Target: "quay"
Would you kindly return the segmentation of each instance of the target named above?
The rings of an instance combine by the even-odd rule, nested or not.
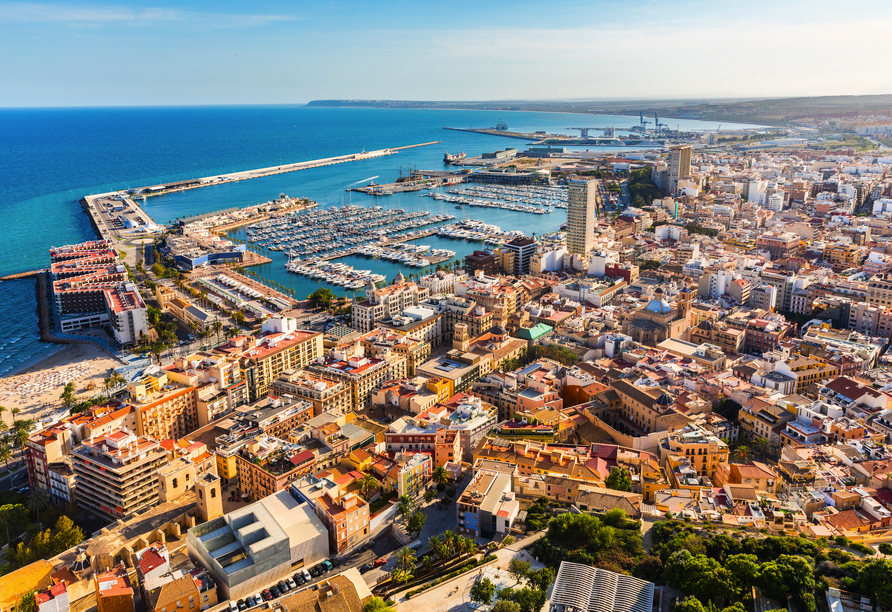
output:
[[[443,129],[527,140],[529,145],[556,145],[573,146],[596,145],[629,146],[665,146],[666,140],[656,140],[643,137],[635,137],[631,136],[625,139],[617,137],[573,137],[561,134],[551,134],[543,132],[524,133],[518,132],[511,132],[489,128],[478,129],[472,128],[460,128],[444,127]]]

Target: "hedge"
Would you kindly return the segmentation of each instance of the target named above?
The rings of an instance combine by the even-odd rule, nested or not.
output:
[[[439,585],[446,581],[456,577],[480,565],[482,565],[496,558],[495,555],[488,554],[480,560],[474,559],[463,565],[458,569],[438,579],[433,582],[407,592],[405,596],[409,599],[422,592]]]

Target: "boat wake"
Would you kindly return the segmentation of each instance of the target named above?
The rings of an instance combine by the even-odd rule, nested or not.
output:
[[[373,180],[377,178],[379,178],[380,174],[379,176],[375,176],[360,180],[350,184],[351,185],[362,183]]]

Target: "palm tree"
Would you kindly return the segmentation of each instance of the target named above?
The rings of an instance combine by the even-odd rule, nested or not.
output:
[[[408,573],[410,573],[415,569],[416,563],[416,554],[415,549],[403,546],[397,553],[397,564],[399,568]]]
[[[378,488],[379,484],[376,478],[370,473],[365,473],[358,483],[360,492],[364,498],[368,501],[369,495],[370,492]]]
[[[107,396],[114,384],[114,382],[111,376],[110,376],[103,378],[103,387],[106,393]]]
[[[410,514],[414,508],[414,501],[408,495],[404,495],[399,498],[398,503],[398,511],[404,519]]]
[[[441,485],[445,485],[448,481],[449,477],[447,472],[444,466],[440,465],[433,469],[432,476],[432,480],[437,484]]]
[[[748,448],[744,445],[739,445],[734,451],[734,455],[739,459],[745,461],[747,457]]]
[[[442,535],[443,542],[449,554],[452,554],[455,550],[456,538],[456,534],[450,530],[446,530]]]
[[[111,375],[115,388],[117,388],[126,385],[127,380],[119,371],[114,371]]]
[[[27,509],[36,512],[37,522],[40,526],[40,511],[47,507],[49,501],[47,491],[41,488],[35,488],[31,493],[26,502]]]
[[[476,543],[469,538],[465,537],[458,537],[456,545],[460,556],[467,555],[471,554],[476,548]]]
[[[400,569],[396,569],[391,572],[391,577],[394,582],[401,584],[409,581],[412,577],[411,573]]]
[[[4,443],[0,448],[0,461],[5,462],[9,477],[9,488],[12,489],[12,473],[9,469],[9,461],[13,458],[13,454],[12,449],[9,445]]]
[[[6,423],[5,422],[5,418],[3,417],[3,413],[8,412],[9,412],[9,408],[8,410],[5,406],[0,405],[0,422]]]
[[[30,435],[30,431],[34,423],[31,419],[14,421],[14,426],[13,439],[16,445],[23,451],[25,444],[26,446]]]
[[[223,327],[223,323],[218,317],[218,319],[214,321],[213,326],[217,334],[217,339],[219,343],[220,337],[220,333]]]
[[[438,535],[434,535],[429,538],[429,545],[435,556],[440,560],[445,560],[448,556],[448,550],[442,539]]]

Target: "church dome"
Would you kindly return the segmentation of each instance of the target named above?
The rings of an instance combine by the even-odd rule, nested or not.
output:
[[[398,273],[393,281],[398,284],[405,282],[405,278],[401,271],[398,271]]]
[[[495,325],[491,330],[492,335],[502,336],[507,335],[507,331],[506,330],[503,326],[499,325]]]
[[[653,299],[647,304],[646,309],[650,312],[660,314],[666,314],[671,312],[671,307],[667,301],[663,300]]]
[[[673,398],[669,395],[663,392],[657,400],[657,405],[664,406],[671,406],[674,402]]]
[[[698,328],[702,330],[709,331],[713,330],[714,327],[711,321],[707,319],[702,320],[697,326]]]

